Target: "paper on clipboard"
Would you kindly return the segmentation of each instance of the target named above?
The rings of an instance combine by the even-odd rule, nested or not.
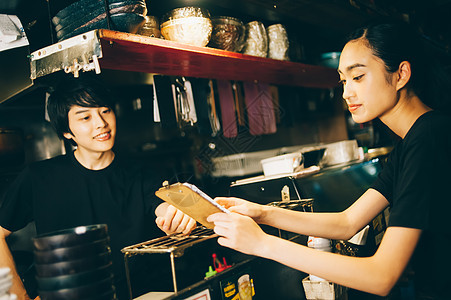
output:
[[[13,15],[0,14],[0,52],[11,49],[29,45],[29,43],[22,25],[19,18],[17,16]]]
[[[221,212],[230,213],[227,209],[217,203],[211,198],[200,190],[195,186],[188,183],[175,183],[175,184],[164,186],[154,193],[155,195],[185,213],[206,227],[212,229],[215,225],[212,223],[207,221],[207,217],[214,213]]]

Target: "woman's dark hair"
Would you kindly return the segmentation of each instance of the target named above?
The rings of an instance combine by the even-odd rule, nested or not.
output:
[[[62,79],[51,92],[47,102],[47,110],[50,121],[58,136],[62,139],[64,139],[64,133],[70,133],[68,114],[72,106],[91,107],[106,107],[114,109],[114,96],[101,80],[88,75],[85,75],[78,78],[71,77]]]
[[[410,63],[412,72],[410,80],[406,87],[417,95],[424,103],[432,108],[437,109],[446,108],[445,104],[449,105],[449,103],[440,103],[449,97],[450,81],[449,76],[436,60],[435,55],[427,51],[425,40],[414,30],[407,23],[397,22],[389,23],[373,23],[360,28],[355,31],[348,36],[347,42],[360,39],[366,41],[368,45],[375,55],[383,61],[388,72],[392,73],[397,71],[401,62],[406,60]]]

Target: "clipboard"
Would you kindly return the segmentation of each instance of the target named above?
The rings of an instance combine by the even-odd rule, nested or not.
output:
[[[212,229],[214,228],[214,224],[207,221],[207,217],[212,214],[219,212],[230,213],[230,211],[217,203],[210,197],[194,185],[187,183],[177,183],[169,185],[167,182],[164,182],[162,187],[154,193],[155,195],[188,215],[207,228]]]

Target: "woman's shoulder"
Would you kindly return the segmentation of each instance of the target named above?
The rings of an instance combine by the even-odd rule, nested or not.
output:
[[[447,134],[449,137],[449,131],[448,129],[451,123],[451,116],[438,111],[429,111],[423,115],[417,120],[412,128],[411,135],[414,136],[421,136],[425,138],[437,136],[441,136],[444,138]]]
[[[445,124],[449,124],[450,121],[451,123],[451,115],[447,114],[444,113],[440,111],[433,110],[426,113],[422,116],[422,120],[425,124],[438,125]]]
[[[425,152],[432,153],[440,153],[444,151],[451,151],[451,132],[449,129],[451,122],[451,118],[450,116],[437,111],[430,111],[419,118],[413,126],[407,136],[402,141],[402,147],[405,151],[409,150],[419,153]]]

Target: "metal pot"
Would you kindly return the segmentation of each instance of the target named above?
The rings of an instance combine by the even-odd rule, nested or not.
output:
[[[8,167],[11,166],[15,166],[23,164],[25,159],[24,140],[24,136],[22,130],[14,128],[0,128],[0,166],[4,166]]]

